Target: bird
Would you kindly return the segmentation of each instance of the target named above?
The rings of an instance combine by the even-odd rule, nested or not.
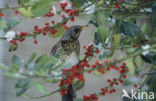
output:
[[[82,30],[86,28],[89,25],[81,25],[83,26],[77,25],[75,25],[68,28],[68,29],[63,35],[60,39],[54,46],[51,51],[51,55],[52,55],[58,58],[60,62],[65,62],[65,64],[64,68],[70,68],[70,66],[77,64],[79,62],[80,46],[79,39],[78,41],[81,31],[82,33]],[[75,97],[76,99],[76,94],[72,84],[68,86],[68,93],[63,95],[62,97],[62,101],[73,101]]]

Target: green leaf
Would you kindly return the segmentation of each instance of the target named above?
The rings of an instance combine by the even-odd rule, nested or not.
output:
[[[6,66],[0,64],[0,68],[7,71],[8,70],[10,69]]]
[[[7,24],[7,27],[3,29],[7,32],[10,28],[11,29],[12,28],[21,22],[23,20],[18,20],[14,18],[10,20],[9,20]]]
[[[140,56],[137,56],[135,59],[135,61],[137,68],[141,68],[142,64],[142,60]]]
[[[57,60],[54,56],[50,56],[46,62],[47,66],[49,64],[53,64],[57,62]]]
[[[12,58],[12,63],[15,64],[20,65],[21,63],[21,61],[19,57],[15,55],[13,55]]]
[[[53,0],[40,0],[34,4],[31,8],[31,11],[34,16],[41,16],[45,14],[51,9],[53,2]]]
[[[84,86],[84,82],[82,82],[78,80],[73,80],[73,86],[75,90],[79,90],[80,89]]]
[[[99,25],[104,25],[109,26],[110,23],[108,23],[108,19],[110,14],[110,11],[104,10],[101,8],[96,8],[94,14],[94,19],[96,19],[96,21],[97,21]]]
[[[114,35],[113,36],[113,41],[111,46],[111,50],[109,56],[109,57],[112,56],[115,50],[120,44],[121,39],[121,35],[120,34],[116,34]]]
[[[44,67],[44,66],[46,63],[48,59],[48,56],[46,55],[42,55],[38,58],[37,59],[35,62],[35,63],[40,65],[40,67]]]
[[[25,78],[21,79],[18,79],[15,85],[15,88],[24,88],[29,86],[30,82],[30,78]]]
[[[141,26],[141,31],[146,34],[150,33],[149,32],[149,29],[147,23],[144,23],[142,27]]]
[[[64,34],[66,30],[62,27],[58,27],[54,29],[58,30],[56,31],[58,32],[53,35],[50,33],[48,33],[49,37],[56,38],[57,38]]]
[[[20,96],[24,94],[28,88],[22,88],[16,91],[16,96]]]
[[[29,60],[28,59],[28,63],[32,62],[35,58],[36,57],[36,53],[34,52],[31,56]]]
[[[74,5],[74,7],[80,8],[85,2],[85,0],[70,0]]]
[[[97,69],[92,72],[92,73],[97,76],[102,76],[104,74],[101,74]],[[106,73],[105,69],[101,70],[105,73]]]
[[[97,29],[97,35],[100,42],[104,44],[109,35],[109,30],[104,26],[99,26]]]
[[[18,0],[18,4],[21,5],[27,4],[30,0]]]
[[[25,69],[30,70],[28,71],[32,71],[34,69],[35,63],[29,63],[25,64]]]
[[[149,36],[153,36],[151,37],[156,36],[155,31],[156,33],[156,15],[153,15],[151,18],[151,35]]]
[[[4,75],[10,78],[24,78],[26,77],[22,75],[18,75],[17,77],[17,73],[15,73],[5,72]]]
[[[40,93],[44,95],[45,94],[46,94],[44,86],[38,82],[37,83],[36,81],[35,86]]]
[[[156,65],[156,54],[147,54],[146,56],[142,55],[141,56],[142,59],[147,63],[153,64]]]
[[[127,48],[126,51],[127,54],[131,54],[135,52],[136,50],[136,48]]]
[[[139,35],[140,31],[140,28],[135,24],[131,22],[130,22],[119,20],[116,21],[117,30],[121,33],[123,33],[128,36],[133,37],[137,37],[135,36]]]
[[[31,9],[31,7],[27,7],[29,8],[19,8],[18,10],[20,14],[26,17],[31,18],[36,17],[32,14]]]
[[[79,98],[78,99],[74,99],[74,101],[83,101],[83,99]]]
[[[152,6],[152,14],[156,16],[156,2],[154,2]]]
[[[20,13],[24,16],[32,18],[35,17],[42,16],[48,12],[51,8],[53,3],[53,0],[37,0],[34,5],[30,6],[26,8],[20,8],[18,9]]]
[[[130,76],[133,76],[135,72],[135,69],[132,59],[129,59],[125,61],[127,68],[128,66]]]
[[[7,23],[1,20],[0,21],[0,29],[2,29],[6,27],[7,27]]]

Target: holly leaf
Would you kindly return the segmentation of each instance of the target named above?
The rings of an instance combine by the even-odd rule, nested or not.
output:
[[[80,8],[86,1],[84,0],[70,0],[74,5],[74,7]]]
[[[141,56],[137,56],[136,58],[135,56],[135,61],[137,68],[141,68],[142,62]]]
[[[21,63],[21,61],[19,57],[15,55],[13,55],[12,59],[12,63],[15,64],[20,65]]]
[[[127,68],[128,66],[130,76],[133,76],[135,72],[135,69],[132,59],[128,59],[125,61]]]
[[[149,29],[147,23],[144,23],[141,28],[141,30],[144,34],[148,34],[149,33]]]
[[[80,89],[84,86],[84,82],[82,82],[78,80],[73,80],[73,86],[75,90],[79,90]]]
[[[36,57],[36,53],[34,52],[31,56],[29,60],[28,59],[28,63],[32,62],[35,58]]]
[[[36,89],[42,94],[44,94],[42,95],[46,94],[44,86],[38,82],[36,82],[35,85]]]
[[[132,37],[136,37],[140,32],[140,28],[135,24],[131,22],[119,20],[116,20],[117,31],[120,31],[118,32],[123,33],[128,36]]]
[[[1,20],[0,21],[0,29],[2,29],[6,27],[7,27],[7,23]]]
[[[25,78],[21,79],[18,79],[15,85],[15,88],[23,88],[29,86],[30,82],[30,78]]]
[[[112,56],[115,50],[120,44],[121,39],[121,35],[120,34],[116,34],[114,35],[113,36],[113,41],[111,46],[111,50],[109,56],[109,57]]]
[[[18,4],[21,5],[27,4],[30,0],[18,0]]]
[[[6,76],[10,78],[25,78],[25,76],[19,75],[17,77],[17,73],[14,73],[6,72],[5,71],[4,76]]]
[[[51,9],[53,2],[53,0],[40,0],[34,4],[31,8],[32,9],[30,9],[33,15],[36,16],[41,16],[45,14]]]
[[[141,56],[142,59],[147,63],[153,64],[156,65],[156,55],[154,54],[147,54],[146,56],[142,55]]]
[[[7,71],[8,70],[10,69],[8,67],[1,64],[0,63],[0,68]]]
[[[20,8],[18,9],[19,11],[22,15],[30,18],[42,16],[45,14],[51,9],[53,2],[52,0],[37,0],[34,5],[30,6],[26,8]]]
[[[109,30],[104,26],[99,26],[97,29],[97,37],[100,42],[104,44],[106,40],[107,37],[108,39],[109,34]]]
[[[20,14],[24,16],[29,18],[33,18],[34,16],[31,11],[31,7],[27,7],[29,8],[19,8],[18,10]]]
[[[153,2],[152,9],[152,14],[156,16],[156,1],[154,4]]]
[[[7,24],[7,27],[5,28],[4,29],[6,33],[7,31],[15,26],[21,22],[23,20],[17,20],[13,18],[14,19],[9,20]]]
[[[83,101],[83,99],[79,98],[78,99],[74,99],[74,101]]]
[[[16,91],[16,96],[20,96],[24,94],[28,88],[22,88]]]

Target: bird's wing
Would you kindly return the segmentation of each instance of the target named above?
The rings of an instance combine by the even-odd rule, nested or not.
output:
[[[56,56],[60,55],[59,54],[59,51],[61,51],[61,44],[59,40],[54,46],[51,51],[51,55]]]

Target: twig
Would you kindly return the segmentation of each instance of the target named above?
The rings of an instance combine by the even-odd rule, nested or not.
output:
[[[8,38],[4,37],[0,37],[0,40],[6,40]]]

